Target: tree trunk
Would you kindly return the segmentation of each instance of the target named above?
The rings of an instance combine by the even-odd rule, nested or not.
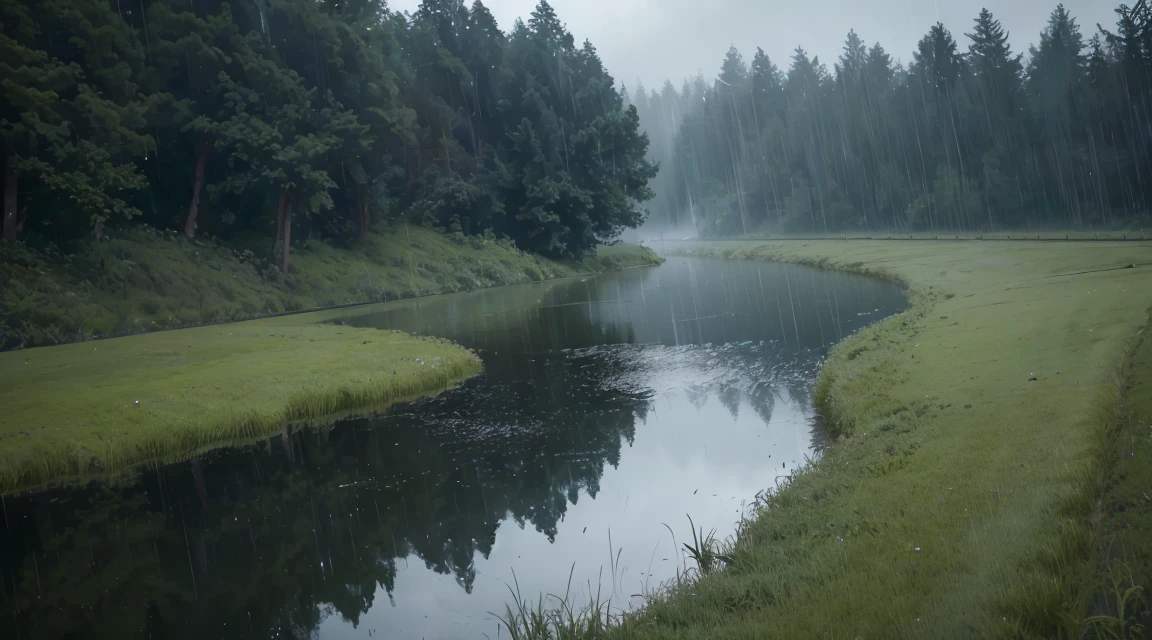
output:
[[[3,238],[10,242],[16,242],[19,234],[17,213],[18,189],[18,174],[15,164],[15,153],[11,143],[6,141],[5,145],[4,166],[3,229]]]
[[[369,221],[368,217],[367,186],[365,183],[358,183],[358,202],[359,224],[359,238],[362,239],[367,235]]]
[[[282,187],[280,191],[280,195],[276,211],[277,229],[274,238],[272,254],[274,256],[281,240],[283,235],[284,213],[287,201],[287,189]]]
[[[286,275],[289,270],[290,248],[292,202],[290,196],[286,196],[283,217],[282,257],[282,273]]]
[[[205,167],[212,148],[210,141],[205,139],[198,155],[195,167],[192,197],[184,231],[185,236],[190,240],[194,238],[197,227],[201,191],[203,187]]]

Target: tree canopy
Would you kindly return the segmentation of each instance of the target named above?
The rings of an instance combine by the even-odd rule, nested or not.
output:
[[[141,223],[181,230],[189,239],[204,231],[220,237],[261,234],[275,239],[287,271],[289,246],[316,235],[338,243],[354,242],[381,219],[403,215],[457,232],[511,237],[522,248],[556,257],[579,256],[643,220],[655,167],[646,160],[648,142],[590,42],[578,45],[546,0],[541,0],[529,20],[505,35],[481,1],[425,0],[412,15],[389,11],[384,0],[144,0],[134,4],[103,0],[0,0],[4,21],[0,39],[0,121],[5,189],[3,234],[8,240],[60,241],[102,233],[106,226]]]
[[[4,181],[3,234],[7,239],[57,243],[103,234],[105,227],[137,224],[246,240],[263,237],[287,271],[289,247],[314,237],[351,244],[384,220],[402,216],[461,234],[507,236],[524,249],[556,257],[579,256],[645,219],[647,201],[658,221],[695,223],[704,234],[862,229],[995,229],[1139,224],[1147,220],[1152,182],[1144,178],[1152,159],[1152,7],[1144,0],[1117,8],[1117,23],[1089,36],[1061,4],[1033,46],[1018,50],[994,14],[983,9],[962,37],[934,24],[903,65],[882,47],[851,31],[839,58],[829,65],[798,47],[786,66],[758,49],[748,58],[732,47],[712,81],[699,76],[648,91],[641,83],[618,88],[591,42],[578,43],[546,0],[505,34],[482,1],[426,0],[411,15],[392,12],[383,0],[145,0],[134,4],[102,0],[0,0],[0,138]]]

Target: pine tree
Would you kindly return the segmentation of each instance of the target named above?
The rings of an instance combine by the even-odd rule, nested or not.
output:
[[[973,33],[966,35],[971,40],[968,58],[971,72],[973,112],[972,125],[965,130],[965,137],[973,144],[974,155],[981,158],[988,214],[989,227],[995,228],[999,219],[1001,223],[1020,224],[1025,196],[1016,170],[1024,165],[1025,159],[1022,153],[1028,146],[1023,125],[1023,75],[1022,56],[1013,54],[1008,41],[1008,34],[986,8],[976,19]]]
[[[719,78],[720,81],[727,86],[737,88],[745,86],[748,80],[748,69],[740,52],[734,47],[730,47],[722,63]]]
[[[953,184],[941,176],[956,175],[956,189],[963,189],[970,183],[961,179],[974,169],[963,137],[964,123],[962,119],[967,100],[961,80],[967,72],[965,62],[951,33],[939,22],[929,32],[919,43],[909,70],[909,96],[913,113],[921,113],[916,118],[919,137],[932,143],[920,152],[922,164],[925,168],[922,178],[925,196],[931,193],[937,180]],[[938,218],[930,207],[930,220],[937,225],[955,225],[961,228],[972,228],[977,212],[959,208],[959,214]],[[954,198],[958,206],[970,202],[969,198]]]
[[[976,81],[977,102],[982,103],[987,119],[991,121],[989,125],[995,137],[1003,137],[1014,127],[1021,109],[1023,72],[1022,55],[1013,55],[1008,40],[1008,34],[988,10],[984,9],[976,20],[974,32],[967,35],[972,41],[969,47],[969,62]]]
[[[1051,13],[1047,27],[1041,34],[1039,45],[1032,48],[1027,75],[1027,85],[1038,126],[1046,140],[1040,183],[1047,206],[1060,211],[1067,223],[1080,224],[1085,216],[1080,195],[1083,180],[1089,170],[1084,164],[1084,158],[1075,152],[1081,142],[1081,129],[1078,125],[1082,103],[1082,91],[1086,68],[1085,46],[1079,27],[1062,4]]]
[[[757,48],[750,70],[751,78],[751,89],[758,102],[766,106],[778,104],[779,100],[779,94],[782,89],[783,82],[781,73],[777,67],[769,58],[761,48]]]
[[[1124,141],[1113,151],[1116,157],[1113,184],[1103,187],[1110,194],[1118,194],[1125,207],[1146,211],[1152,202],[1152,173],[1147,169],[1152,161],[1152,146],[1144,142],[1152,120],[1152,8],[1146,0],[1139,0],[1133,6],[1121,5],[1116,9],[1117,23],[1115,32],[1101,29],[1106,45],[1111,72],[1105,72],[1101,61],[1103,51],[1093,56],[1095,62],[1092,77],[1096,79],[1111,78],[1111,82],[1099,81],[1103,89],[1101,111],[1109,122],[1101,125],[1101,139],[1107,141]]]
[[[574,39],[561,22],[551,5],[545,0],[540,0],[532,12],[527,26],[534,36],[540,39],[552,48],[564,51],[570,51],[574,49]]]
[[[849,32],[840,58],[835,67],[837,81],[843,85],[862,85],[864,80],[864,74],[867,61],[867,46],[854,30]]]
[[[645,89],[640,79],[637,79],[634,85],[633,98],[631,102],[641,117],[647,119],[651,117],[651,112],[649,106],[649,98],[648,93]]]
[[[1146,0],[1117,8],[1117,27],[1085,44],[1073,17],[1058,6],[1025,68],[1001,24],[986,10],[974,20],[965,56],[947,29],[937,23],[918,44],[909,68],[903,68],[878,44],[868,49],[854,32],[850,33],[833,77],[801,49],[796,52],[781,91],[771,81],[770,62],[759,51],[753,58],[746,100],[728,85],[740,87],[738,52],[729,51],[712,87],[700,78],[689,79],[680,93],[680,117],[667,166],[671,206],[698,220],[703,233],[733,234],[762,223],[787,229],[839,229],[853,226],[991,228],[1004,226],[1112,224],[1145,211],[1152,200],[1152,147],[1145,136],[1152,124],[1152,7]],[[655,114],[640,113],[644,128],[666,127]],[[771,95],[780,95],[780,106],[772,106]]]
[[[914,61],[910,71],[914,78],[932,90],[941,94],[950,94],[955,88],[964,72],[964,62],[958,51],[958,47],[950,32],[940,22],[931,28],[927,35],[919,41],[917,49],[913,54]]]
[[[993,227],[1038,224],[1065,226],[1111,223],[1146,212],[1152,197],[1152,148],[1145,133],[1152,128],[1152,11],[1147,0],[1117,8],[1116,27],[1087,42],[1067,9],[1057,6],[1024,68],[1003,27],[988,10],[976,17],[963,55],[948,29],[937,23],[918,44],[906,70],[881,46],[850,32],[832,72],[799,48],[784,73],[758,48],[749,63],[732,47],[711,78],[700,74],[650,92],[638,81],[625,93],[605,67],[592,42],[577,43],[547,1],[504,35],[482,1],[425,0],[411,16],[388,11],[384,0],[227,0],[217,3],[146,0],[139,8],[100,0],[0,0],[0,136],[4,182],[3,233],[8,240],[41,233],[51,223],[65,240],[135,219],[196,233],[272,232],[286,271],[293,234],[346,242],[369,233],[374,215],[403,215],[464,234],[491,233],[510,236],[519,246],[559,256],[578,256],[647,216],[666,221],[694,220],[705,233],[738,233],[762,227],[826,231],[862,227]],[[222,211],[205,217],[206,198]]]

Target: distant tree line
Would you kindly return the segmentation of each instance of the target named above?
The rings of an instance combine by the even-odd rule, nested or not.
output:
[[[403,215],[462,233],[509,237],[524,249],[552,256],[577,256],[641,221],[655,167],[646,162],[647,140],[589,41],[579,47],[546,1],[505,35],[481,1],[425,0],[412,16],[389,11],[383,0],[0,0],[0,142],[3,154],[3,237],[50,242],[102,235],[109,225],[145,224],[182,231],[189,239],[204,231],[224,238],[243,234],[275,240],[275,253],[287,271],[291,245],[313,235],[348,244],[365,235],[378,219]]]
[[[704,234],[732,234],[765,230],[822,232],[855,229],[990,229],[1149,224],[1152,182],[1152,7],[1141,1],[1117,8],[1118,25],[1087,38],[1063,4],[1057,7],[1027,57],[1011,49],[1006,31],[988,10],[982,11],[962,44],[940,23],[923,36],[906,67],[895,62],[879,43],[870,47],[853,31],[832,71],[798,47],[784,73],[758,48],[749,66],[735,48],[730,49],[715,80],[690,78],[678,92],[670,81],[648,95],[638,83],[629,89],[652,143],[649,157],[665,166],[654,183],[653,219],[671,223],[695,223]]]

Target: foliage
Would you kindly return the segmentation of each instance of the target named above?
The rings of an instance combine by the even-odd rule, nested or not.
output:
[[[702,526],[698,531],[689,514],[688,518],[693,539],[692,543],[682,543],[687,553],[697,564],[697,572],[700,577],[710,575],[733,562],[732,557],[723,552],[722,543],[716,540],[714,529],[705,535]]]
[[[176,0],[146,0],[130,8],[108,0],[2,0],[5,23],[0,42],[2,91],[0,122],[5,178],[4,238],[70,247],[70,241],[113,224],[122,226],[142,221],[161,229],[181,228],[190,240],[201,229],[228,241],[244,234],[276,235],[286,271],[288,250],[316,235],[342,244],[364,239],[378,218],[406,210],[411,217],[472,236],[491,234],[552,257],[581,257],[644,219],[643,202],[653,196],[647,185],[657,170],[645,160],[647,144],[634,110],[625,105],[591,42],[578,46],[547,2],[542,0],[528,23],[505,35],[481,2],[425,0],[412,15],[391,12],[384,1],[284,0],[189,3]]]
[[[582,260],[551,261],[516,249],[510,242],[482,236],[460,237],[457,243],[433,229],[402,223],[380,233],[369,233],[353,246],[343,248],[313,239],[296,251],[293,277],[283,278],[261,250],[266,245],[258,235],[248,249],[244,235],[227,244],[205,237],[188,243],[173,230],[165,232],[143,226],[111,234],[100,242],[82,242],[71,254],[0,241],[0,317],[0,349],[38,346],[125,334],[240,320],[320,307],[394,300],[655,264],[660,261],[649,249],[623,244],[607,247]]]
[[[652,142],[648,156],[664,168],[654,182],[653,220],[671,224],[693,224],[703,235],[730,236],[761,231],[827,233],[856,230],[999,230],[1030,228],[1134,228],[1145,222],[1152,205],[1152,183],[1143,177],[1152,149],[1147,143],[1150,113],[1140,106],[1152,102],[1152,3],[1143,0],[1117,8],[1118,27],[1087,39],[1064,5],[1057,6],[1026,61],[1009,44],[1007,32],[991,12],[982,10],[962,43],[941,24],[934,25],[918,44],[907,66],[896,63],[880,44],[870,46],[853,30],[831,70],[798,48],[785,74],[758,48],[749,66],[735,47],[727,53],[715,81],[690,77],[678,92],[670,82],[648,95],[638,82],[628,93]]]

